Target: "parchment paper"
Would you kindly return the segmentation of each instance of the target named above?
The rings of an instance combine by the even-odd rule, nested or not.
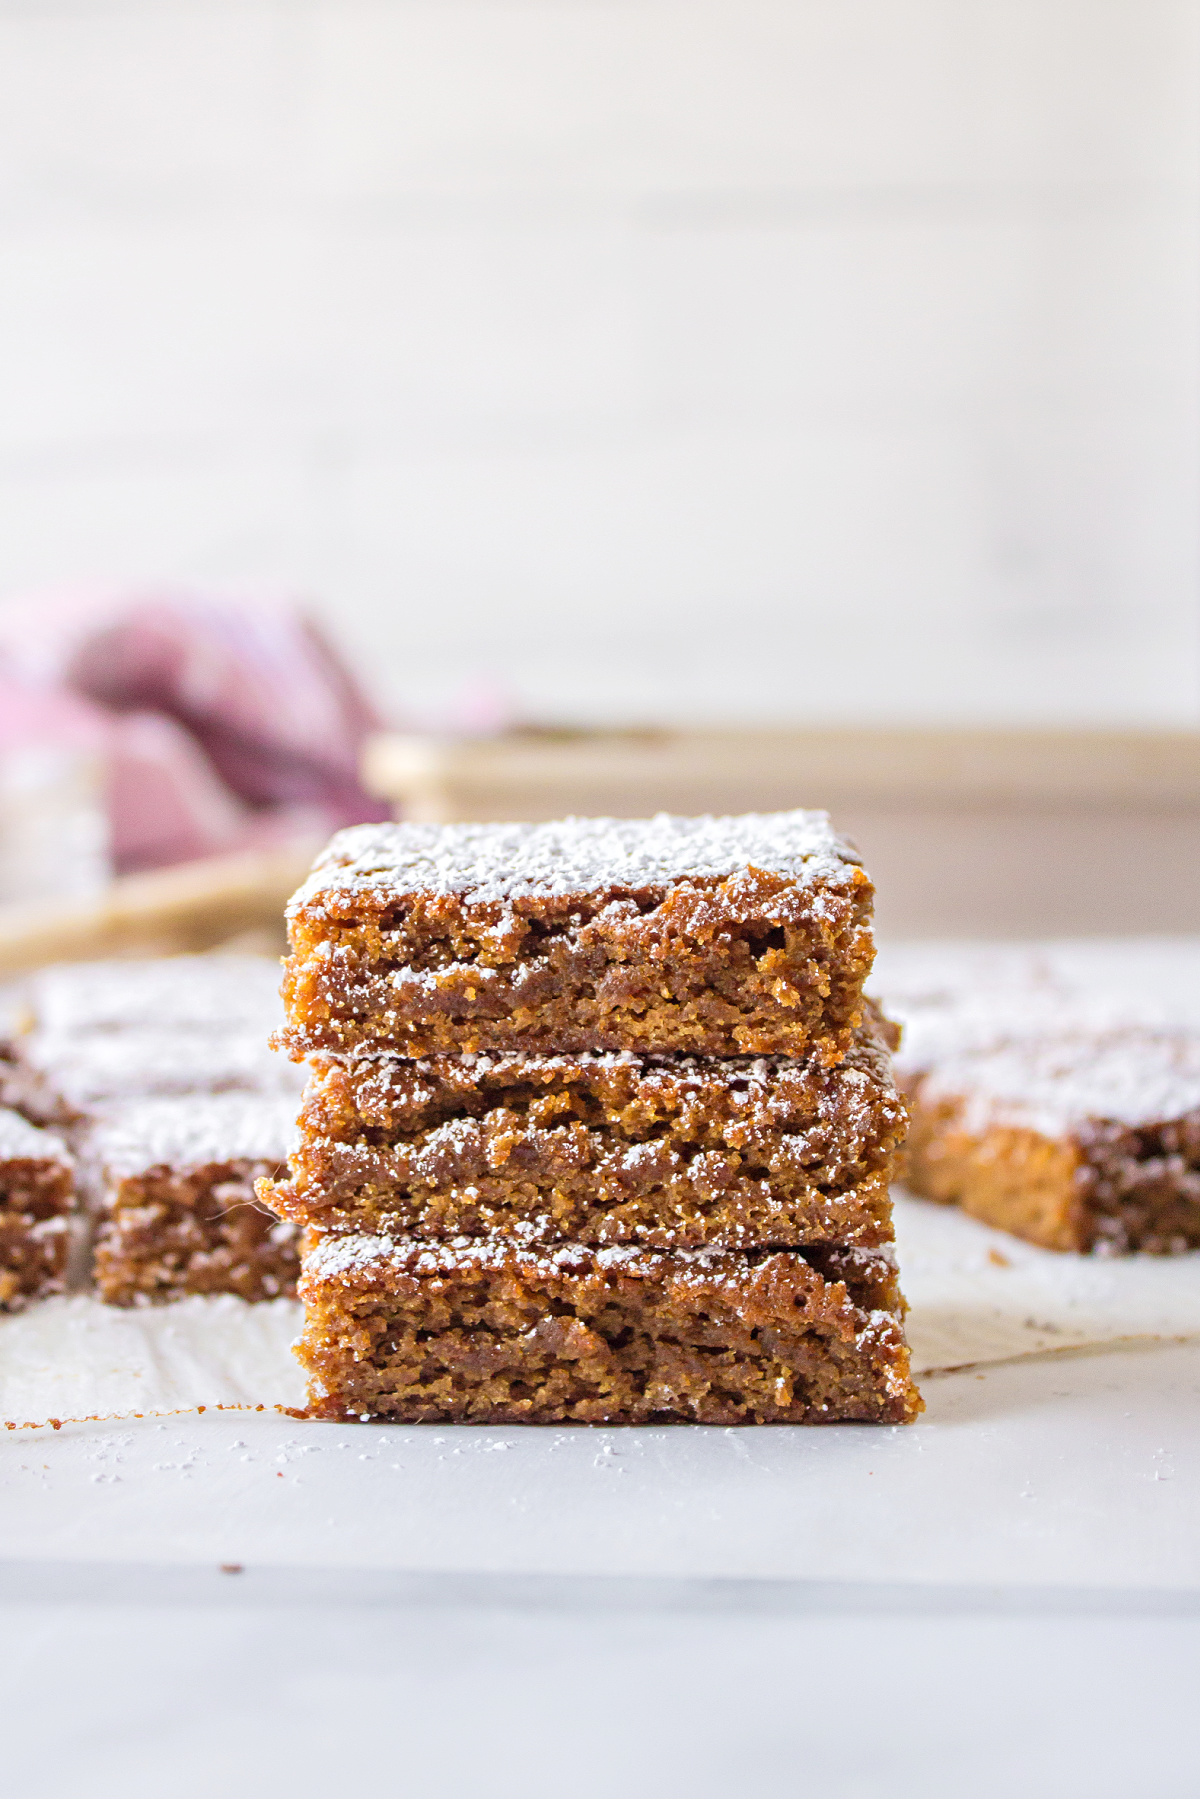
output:
[[[901,1277],[911,1308],[907,1324],[915,1373],[986,1364],[1051,1350],[1145,1339],[1200,1337],[1200,1253],[1179,1257],[1095,1258],[1045,1252],[947,1209],[898,1194],[895,1203]],[[127,1310],[106,1306],[86,1294],[51,1299],[0,1321],[0,1418],[15,1423],[173,1413],[204,1407],[286,1407],[303,1405],[305,1382],[290,1349],[300,1327],[300,1306],[286,1300],[250,1306],[231,1296],[189,1299],[168,1307]]]

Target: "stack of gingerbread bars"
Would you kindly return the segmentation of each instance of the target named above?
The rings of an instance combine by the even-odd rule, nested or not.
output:
[[[886,1028],[861,993],[873,957],[871,881],[822,814],[794,812],[718,819],[582,820],[533,825],[370,825],[337,835],[290,906],[284,1045],[311,1068],[289,1180],[259,1186],[283,1217],[306,1227],[300,1288],[307,1314],[300,1348],[317,1417],[497,1422],[906,1422],[921,1406],[911,1381],[894,1260],[889,1185],[907,1116],[892,1082]]]

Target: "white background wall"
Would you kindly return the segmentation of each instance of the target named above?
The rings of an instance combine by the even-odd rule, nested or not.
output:
[[[1187,0],[0,0],[0,591],[95,577],[173,576],[292,585],[316,597],[393,702],[429,708],[472,676],[500,681],[527,710],[559,717],[974,719],[1198,722],[1200,6]]]

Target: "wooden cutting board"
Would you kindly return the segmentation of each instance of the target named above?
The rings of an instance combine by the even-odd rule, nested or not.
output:
[[[896,936],[1021,936],[1200,931],[1200,733],[1188,731],[1013,730],[822,727],[801,730],[523,731],[483,740],[381,736],[367,750],[365,778],[406,817],[427,820],[552,819],[569,813],[644,816],[663,810],[719,813],[807,806],[828,809],[840,830],[857,844],[876,882],[880,932]]]
[[[241,948],[282,952],[284,945],[283,912],[287,899],[307,874],[317,844],[273,852],[256,852],[203,860],[116,880],[101,901],[27,904],[0,908],[0,976],[14,974],[45,963],[133,955],[171,954],[204,950],[236,940]]]

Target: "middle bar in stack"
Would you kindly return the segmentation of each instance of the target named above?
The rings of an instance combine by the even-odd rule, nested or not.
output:
[[[871,954],[869,880],[821,815],[796,813],[720,820],[569,821],[547,826],[361,827],[336,839],[292,907],[286,1042],[313,1066],[289,1180],[263,1190],[274,1209],[310,1229],[302,1282],[313,1409],[319,1416],[529,1422],[905,1420],[917,1410],[900,1320],[888,1185],[906,1119],[891,1079],[884,1025],[860,997]]]

